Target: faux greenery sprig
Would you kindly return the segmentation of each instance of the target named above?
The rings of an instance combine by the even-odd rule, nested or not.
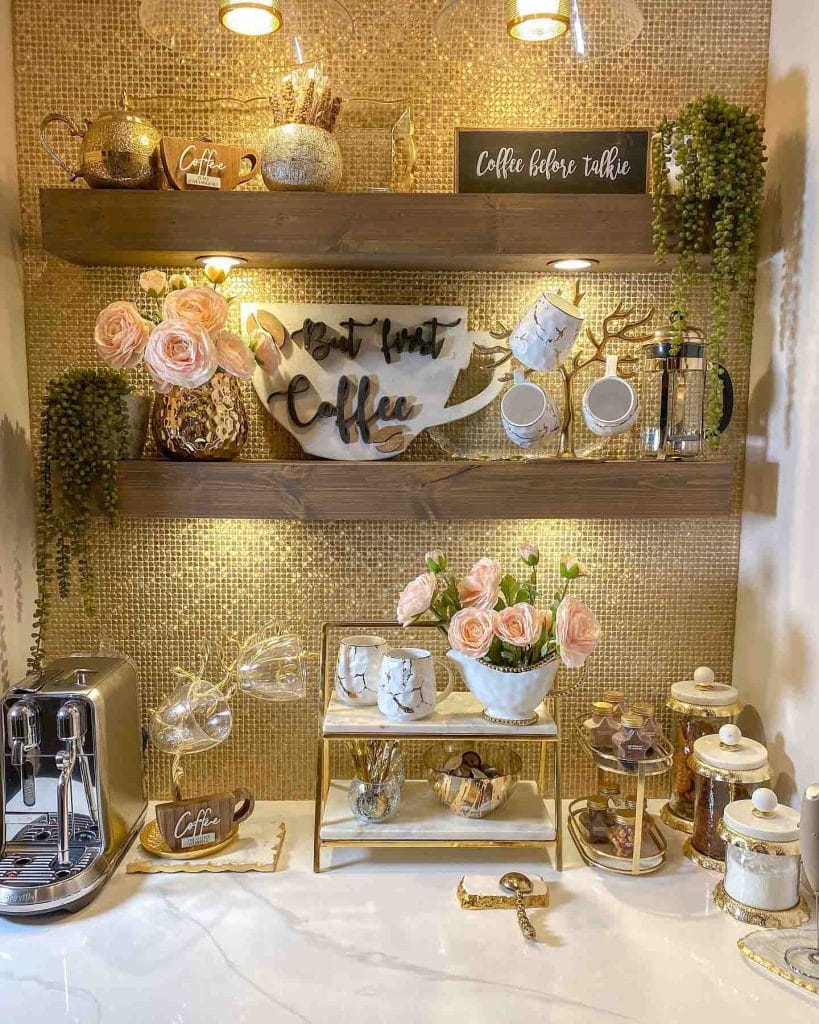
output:
[[[42,662],[42,636],[47,617],[49,585],[55,579],[60,597],[67,598],[71,592],[72,566],[74,562],[85,611],[92,616],[95,612],[94,578],[88,551],[88,534],[93,520],[98,514],[113,523],[117,510],[116,465],[128,452],[128,418],[123,396],[131,391],[123,377],[108,369],[75,369],[50,382],[42,405],[39,457],[39,493],[40,515],[38,524],[37,567],[38,590],[30,665],[36,669]]]
[[[708,382],[706,424],[712,434],[721,414],[722,388],[719,365],[721,352],[728,333],[731,294],[742,292],[743,306],[742,334],[747,338],[750,330],[750,299],[755,279],[757,240],[765,176],[765,150],[759,116],[716,95],[708,95],[689,104],[673,119],[664,120],[658,127],[653,142],[654,247],[660,264],[670,252],[680,257],[672,273],[673,302],[680,315],[677,321],[681,338],[693,288],[700,279],[699,257],[710,251],[712,260],[710,352],[713,366]],[[668,174],[676,163],[678,170],[677,188],[673,187]]]

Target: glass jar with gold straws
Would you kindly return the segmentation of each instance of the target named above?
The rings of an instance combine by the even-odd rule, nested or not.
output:
[[[701,866],[723,872],[725,857],[725,842],[719,833],[719,828],[726,806],[733,801],[749,799],[755,790],[770,781],[770,770],[766,746],[744,736],[736,725],[723,725],[718,736],[708,735],[698,738],[688,764],[695,776],[694,832],[685,843],[684,854]]]
[[[714,673],[710,668],[703,666],[696,669],[692,679],[673,684],[666,707],[672,711],[674,722],[674,766],[670,799],[661,812],[662,820],[673,829],[690,834],[693,830],[695,785],[695,776],[688,763],[697,739],[705,735],[716,735],[723,724],[733,724],[742,709],[737,690],[732,686],[716,683]]]

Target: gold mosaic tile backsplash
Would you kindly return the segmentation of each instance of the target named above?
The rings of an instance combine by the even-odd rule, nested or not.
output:
[[[140,670],[143,715],[168,691],[174,664],[193,668],[200,638],[253,629],[263,620],[276,617],[298,631],[316,652],[323,619],[389,618],[403,582],[419,571],[424,550],[444,548],[453,565],[466,569],[474,558],[490,553],[512,568],[518,542],[532,535],[542,547],[544,574],[566,550],[578,551],[593,573],[577,590],[602,619],[603,639],[564,714],[570,722],[601,689],[612,686],[659,701],[670,683],[708,662],[724,680],[731,670],[739,518],[711,521],[578,521],[439,523],[325,523],[233,521],[122,521],[115,529],[98,528],[94,537],[101,606],[99,622],[88,622],[74,600],[56,608],[47,638],[52,651],[88,648],[102,639],[134,657]],[[558,58],[528,70],[453,63],[437,58],[430,26],[436,3],[359,0],[349,5],[358,25],[359,45],[327,62],[338,87],[348,96],[410,101],[419,153],[417,190],[450,191],[453,177],[453,131],[456,126],[597,127],[650,124],[694,96],[713,89],[759,110],[763,108],[770,1],[643,0],[646,31],[627,53],[583,67]],[[27,282],[27,346],[34,417],[48,379],[70,366],[95,364],[91,330],[98,311],[106,303],[135,293],[140,268],[86,270],[61,264],[40,249],[37,187],[68,184],[38,145],[37,125],[44,114],[57,109],[79,119],[113,107],[121,90],[145,99],[140,105],[164,131],[181,134],[231,124],[235,133],[248,128],[209,103],[212,97],[265,95],[276,74],[266,63],[240,56],[230,62],[176,59],[145,36],[136,21],[137,0],[17,0],[15,5],[18,135]],[[287,302],[403,302],[466,305],[475,330],[511,325],[544,286],[571,287],[568,281],[531,274],[254,271],[236,275],[234,289],[242,299]],[[192,789],[247,784],[264,798],[306,798],[313,792],[318,681],[313,670],[307,701],[272,708],[239,696],[233,737],[220,749],[187,759]],[[589,276],[583,282],[587,315],[595,328],[621,298],[642,312],[656,306],[658,323],[669,310],[670,289],[664,274]],[[247,388],[252,427],[246,458],[299,458],[296,444],[268,418]],[[748,355],[735,343],[727,357],[741,401],[720,458],[742,459]],[[475,452],[499,448],[496,411],[483,414],[442,438],[448,445]],[[589,769],[569,736],[564,743],[566,792],[581,793],[590,783]],[[146,769],[151,796],[167,795],[167,760],[149,751]],[[408,457],[441,458],[441,451],[430,438],[421,438]],[[577,448],[587,448],[592,438],[581,430]],[[348,168],[353,187],[367,179]],[[608,453],[627,456],[633,441]],[[558,396],[557,378],[544,380]],[[707,325],[703,295],[699,320]]]

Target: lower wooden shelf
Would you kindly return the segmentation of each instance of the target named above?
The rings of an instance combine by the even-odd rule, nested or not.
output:
[[[379,845],[484,846],[502,845],[521,846],[536,846],[554,841],[556,837],[555,824],[534,782],[521,781],[508,801],[490,816],[482,819],[468,819],[452,813],[439,802],[426,781],[408,781],[404,787],[399,808],[395,817],[380,824],[361,823],[349,808],[347,793],[350,782],[334,780],[330,785],[320,827],[320,840],[327,845],[375,846]]]
[[[723,516],[730,513],[734,471],[730,462],[602,462],[551,460],[520,462],[387,462],[261,461],[209,463],[145,459],[121,462],[119,477],[120,510],[124,516],[140,518],[173,518],[331,520],[453,520],[573,518],[617,519],[696,518]]]

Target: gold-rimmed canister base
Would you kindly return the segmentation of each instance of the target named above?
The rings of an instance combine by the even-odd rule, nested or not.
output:
[[[725,869],[725,862],[702,853],[694,847],[692,839],[688,838],[683,847],[683,853],[685,857],[705,869],[720,873],[724,873]]]
[[[670,803],[666,803],[661,810],[660,815],[661,819],[665,825],[675,830],[689,835],[693,833],[694,825],[693,820],[686,819],[676,814],[671,808]]]
[[[749,906],[736,900],[726,892],[724,882],[720,880],[713,893],[714,904],[740,922],[766,929],[782,929],[797,928],[809,921],[810,913],[805,899],[800,896],[799,902],[795,907],[782,911],[763,910]]]

